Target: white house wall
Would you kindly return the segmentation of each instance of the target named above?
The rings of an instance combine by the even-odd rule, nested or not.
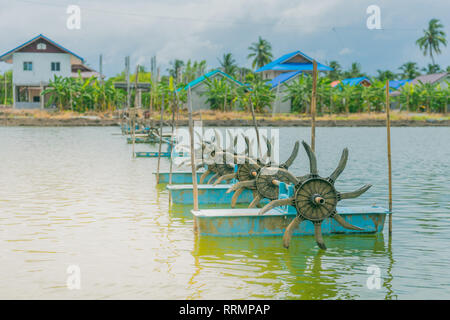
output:
[[[15,85],[38,85],[42,82],[46,83],[50,80],[54,78],[54,75],[66,77],[71,77],[71,64],[70,55],[65,53],[47,53],[25,52],[17,52],[13,54],[13,81]],[[32,62],[32,71],[23,71],[23,62]],[[60,62],[60,71],[51,71],[51,62]]]

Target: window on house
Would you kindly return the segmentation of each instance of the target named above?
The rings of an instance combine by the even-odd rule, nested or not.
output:
[[[33,102],[40,102],[40,96],[33,96]]]
[[[60,71],[60,62],[52,62],[51,65],[51,71]]]
[[[38,43],[37,45],[37,49],[40,50],[46,50],[46,44],[44,43]]]
[[[32,62],[23,62],[23,70],[26,71],[32,71]]]

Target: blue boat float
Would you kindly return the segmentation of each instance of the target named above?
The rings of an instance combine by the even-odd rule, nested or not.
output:
[[[135,157],[138,158],[158,158],[159,156],[159,152],[155,151],[156,152],[135,152]],[[160,153],[160,157],[166,158],[175,157],[186,157],[189,155],[186,153],[179,153],[175,152],[173,153],[168,151],[164,151]]]
[[[192,172],[190,171],[176,171],[172,172],[172,184],[192,184]],[[160,171],[159,176],[159,183],[164,184],[170,183],[169,182],[169,171]],[[198,171],[197,174],[197,183],[201,182],[200,181],[200,177],[203,175],[204,171]],[[207,181],[213,177],[215,173],[211,173],[206,176],[205,181]],[[156,176],[157,175],[157,171],[152,173]],[[224,180],[222,183],[226,183]]]
[[[198,184],[198,200],[199,204],[231,204],[233,193],[225,193],[232,185],[228,184],[211,185],[207,184]],[[180,184],[178,185],[167,185],[167,188],[171,195],[172,202],[180,204],[193,204],[193,184]],[[236,203],[251,203],[253,199],[253,192],[247,189],[242,192]]]
[[[278,207],[270,210],[263,214],[259,214],[260,210],[256,208],[224,209],[206,209],[195,211],[191,211],[196,221],[198,235],[213,236],[283,236],[287,227],[296,216],[296,211],[293,207],[283,208]],[[345,221],[362,229],[363,230],[354,230],[345,228],[330,217],[326,219],[322,222],[322,234],[329,234],[379,233],[383,231],[385,218],[389,211],[384,208],[376,206],[370,206],[368,207],[337,207],[336,211]],[[310,221],[304,220],[293,231],[294,236],[314,235],[314,224]]]

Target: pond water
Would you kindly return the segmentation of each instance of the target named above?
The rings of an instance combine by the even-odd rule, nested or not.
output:
[[[131,149],[117,127],[105,128],[46,128],[0,127],[0,299],[19,299],[73,299],[333,299],[450,299],[450,185],[450,128],[392,128],[393,198],[393,236],[389,238],[386,224],[383,234],[361,235],[324,235],[329,250],[319,251],[313,237],[294,237],[289,251],[283,248],[279,237],[248,237],[236,238],[198,237],[193,232],[193,220],[188,207],[168,204],[168,193],[163,186],[156,187],[153,172],[156,167],[157,159],[131,159]],[[316,146],[319,170],[325,176],[333,170],[339,160],[342,149],[347,146],[350,152],[347,167],[336,184],[338,191],[351,191],[369,182],[374,186],[360,198],[342,201],[344,206],[376,204],[387,207],[387,165],[385,128],[317,128]],[[279,134],[284,149],[280,157],[286,159],[296,139],[309,141],[310,128],[281,128]],[[81,289],[69,290],[66,284],[69,276],[68,266],[79,266]],[[309,165],[303,148],[290,170],[297,175],[306,174]],[[371,265],[380,269],[381,287],[369,289],[367,270]],[[156,146],[136,145],[136,151],[157,150]],[[163,169],[168,167],[168,159],[162,159]]]

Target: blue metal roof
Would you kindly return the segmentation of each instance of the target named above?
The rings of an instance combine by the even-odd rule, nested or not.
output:
[[[390,80],[389,83],[389,87],[393,89],[398,89],[403,86],[407,83],[409,83],[413,80],[409,80],[409,79],[407,80]]]
[[[292,71],[294,72],[289,72],[283,73],[271,80],[266,82],[266,84],[271,85],[271,89],[272,89],[292,78],[296,76],[297,75],[302,73],[302,71]]]
[[[26,42],[7,52],[0,56],[0,60],[3,60],[3,58],[14,52],[19,49],[31,43],[40,38],[42,38],[46,40],[56,46],[70,54],[78,58],[84,63],[84,58],[76,54],[62,46],[45,36],[41,34],[39,34],[39,35]]]
[[[188,83],[185,87],[177,89],[177,91],[178,91],[182,90],[180,89],[187,90],[190,86],[191,88],[204,81],[205,79],[210,77],[218,73],[229,79],[234,82],[240,85],[244,85],[241,82],[235,79],[229,75],[225,73],[220,70],[214,70],[207,73]]]
[[[345,85],[355,86],[360,84],[361,82],[365,80],[371,83],[370,79],[366,77],[359,77],[355,78],[350,78],[341,80],[341,83]]]
[[[305,54],[300,51],[294,51],[283,56],[269,63],[254,72],[260,72],[269,70],[286,71],[312,71],[313,67],[312,63],[314,59],[311,58]],[[300,55],[311,63],[294,63],[284,62],[295,56],[296,55]],[[333,69],[329,67],[318,62],[318,71],[332,71]]]

